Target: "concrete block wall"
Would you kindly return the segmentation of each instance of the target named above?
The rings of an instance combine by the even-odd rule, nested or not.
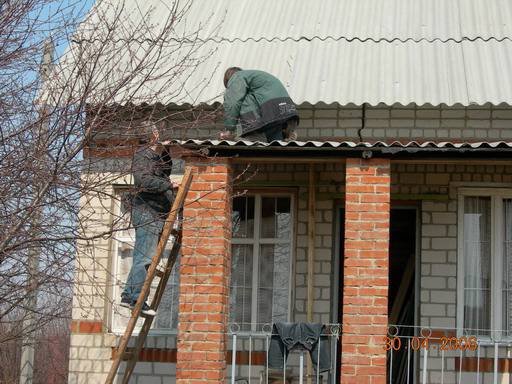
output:
[[[443,333],[450,336],[454,335],[456,326],[457,284],[457,200],[459,187],[512,187],[512,165],[444,164],[393,164],[392,169],[392,192],[406,194],[433,194],[443,200],[423,200],[421,204],[420,287],[419,325],[439,330],[447,328]],[[441,383],[441,355],[437,343],[435,347],[429,349],[428,374],[428,382]],[[456,383],[458,379],[456,362],[455,358],[459,356],[459,352],[445,354],[444,369],[444,383]],[[493,350],[486,348],[480,348],[480,356],[493,357]],[[471,381],[475,380],[475,372],[465,372],[462,377]],[[492,375],[486,374],[486,382],[492,382]],[[423,366],[423,360],[420,360],[420,370]]]
[[[446,201],[423,201],[421,222],[424,229],[421,241],[422,261],[421,324],[455,326],[453,293],[455,289],[453,266],[456,262],[456,250],[452,248],[456,238],[453,214],[456,210],[455,184],[474,182],[479,183],[512,183],[511,167],[498,166],[393,164],[391,173],[392,193],[409,194],[438,194],[450,197]],[[363,140],[430,140],[443,141],[510,140],[512,136],[512,112],[511,108],[486,106],[469,108],[378,106],[365,109],[365,127],[361,133]],[[332,260],[334,239],[335,201],[321,197],[322,193],[344,193],[344,164],[317,164],[318,186],[317,193],[315,287],[315,321],[328,322],[333,320],[329,296],[332,292]],[[105,327],[108,323],[109,302],[107,281],[110,265],[108,240],[99,239],[93,244],[80,244],[77,266],[75,294],[73,302],[73,319]],[[294,255],[292,319],[304,321],[306,312],[307,194],[307,165],[260,165],[251,180],[287,180],[304,182],[297,189],[296,243]],[[362,107],[356,106],[301,105],[299,109],[301,124],[298,131],[300,140],[329,139],[359,141],[358,131],[362,126]],[[100,231],[110,222],[110,202],[95,196],[80,201],[89,222],[88,231]],[[187,130],[190,136],[216,138],[222,124],[218,122],[198,124],[191,130]],[[168,126],[173,128],[171,138],[182,138],[179,124],[169,121]],[[70,365],[88,355],[86,350],[74,350]],[[85,380],[86,375],[74,370],[73,380]],[[105,342],[104,348],[111,348],[110,342]],[[80,339],[82,334],[72,335]]]
[[[301,120],[298,130],[299,140],[323,138],[338,140],[359,141],[359,133],[364,141],[372,141],[376,140],[391,141],[398,140],[413,141],[417,140],[422,141],[428,140],[441,141],[489,141],[510,140],[512,136],[512,110],[508,107],[496,107],[488,105],[471,107],[452,107],[404,106],[396,105],[391,107],[383,105],[365,107],[364,112],[361,106],[340,106],[318,104],[314,106],[301,105],[299,109]],[[364,115],[364,129],[360,130],[363,126],[363,113]]]
[[[147,337],[144,347],[148,353],[142,353],[146,358],[143,360],[155,360],[153,361],[141,361],[137,363],[130,379],[130,384],[143,384],[147,383],[164,384],[176,381],[176,371],[175,352],[177,344],[176,335],[171,334],[165,335],[161,334]],[[120,382],[125,370],[126,363],[121,363],[119,368],[118,381]],[[119,344],[120,336],[116,335],[115,347]],[[129,342],[129,347],[133,346],[135,340],[133,339]]]
[[[107,327],[106,321],[109,292],[110,270],[110,240],[101,237],[91,241],[78,241],[75,268],[75,277],[70,344],[69,383],[103,383],[110,367],[111,347],[114,347],[115,337],[106,333]],[[112,215],[112,203],[111,196],[114,188],[107,186],[104,193],[90,193],[81,197],[80,202],[81,209],[80,218],[86,225],[87,236],[108,233]],[[94,175],[107,178],[109,175]],[[84,182],[87,182],[87,175],[84,175]]]
[[[109,318],[113,303],[112,296],[112,242],[107,238],[100,237],[92,241],[82,241],[77,244],[77,249],[70,344],[69,383],[103,384],[111,365],[112,349],[118,345],[119,336],[109,332]],[[108,232],[112,223],[114,204],[112,197],[115,193],[112,184],[130,184],[130,179],[118,173],[102,173],[84,174],[84,183],[105,180],[106,188],[82,196],[80,200],[80,218],[85,224],[86,235],[90,236]],[[175,378],[175,363],[156,363],[144,362],[136,366],[130,383],[144,383],[148,382],[163,383]],[[176,335],[167,336],[148,337],[144,347],[159,349],[176,349]],[[98,166],[110,167],[109,163],[99,162]],[[124,364],[119,368],[122,374]]]
[[[111,362],[111,348],[115,342],[115,336],[100,332],[96,334],[88,333],[72,333],[70,341],[70,351],[69,374],[68,381],[70,384],[103,383],[110,368]]]
[[[314,105],[305,103],[297,107],[301,121],[297,131],[299,140],[319,140],[323,139],[359,141],[359,132],[364,141],[380,140],[389,141],[400,140],[411,141],[415,140],[454,141],[495,141],[512,139],[512,112],[511,107],[486,105],[466,107],[431,106],[399,105],[390,106],[382,105],[364,107],[353,105],[340,106],[336,104],[327,105],[322,103]],[[166,124],[169,138],[181,139],[186,138],[218,138],[218,132],[223,129],[221,117],[215,119],[209,111],[202,114],[196,113],[172,114]],[[363,126],[363,114],[364,116],[364,129],[360,130]],[[185,115],[189,120],[184,119]]]
[[[400,194],[432,194],[443,200],[423,200],[421,206],[421,293],[420,324],[433,327],[455,327],[457,255],[457,202],[458,194],[457,189],[463,186],[472,187],[512,186],[512,165],[485,165],[423,164],[394,164],[391,171],[392,179],[392,192]]]
[[[110,243],[108,239],[98,238],[90,241],[79,241],[77,245],[77,260],[75,266],[75,279],[73,303],[73,319],[82,320],[99,320],[104,318],[105,310],[105,298],[107,294],[107,276],[109,272],[109,251]],[[85,236],[92,236],[104,233],[108,233],[111,220],[112,206],[110,197],[113,192],[113,187],[107,187],[105,193],[99,194],[92,193],[81,197],[80,202],[81,207],[80,220],[87,224]]]

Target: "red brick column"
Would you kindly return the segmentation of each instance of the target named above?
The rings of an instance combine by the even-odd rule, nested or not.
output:
[[[342,384],[384,384],[386,380],[386,356],[383,339],[386,335],[388,315],[389,224],[390,210],[390,162],[386,159],[347,159],[346,166],[345,240],[343,303],[342,368]]]
[[[206,161],[193,159],[186,164],[194,166],[194,175],[190,190],[185,200],[182,249],[180,272],[179,312],[176,383],[221,383],[225,381],[226,369],[226,337],[229,302],[229,288],[231,249],[231,168],[227,159],[218,158]]]

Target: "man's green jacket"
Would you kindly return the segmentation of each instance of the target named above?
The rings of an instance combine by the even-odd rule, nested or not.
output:
[[[283,123],[291,119],[299,119],[295,105],[289,96],[283,85],[277,78],[270,74],[263,71],[255,70],[241,70],[233,74],[228,83],[224,98],[224,124],[227,129],[233,132],[236,128],[237,123],[240,122],[242,127],[242,136],[248,133],[267,126]]]

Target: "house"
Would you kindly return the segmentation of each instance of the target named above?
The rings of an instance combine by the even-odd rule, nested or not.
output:
[[[169,133],[167,145],[184,150],[183,161],[194,169],[194,177],[184,210],[182,254],[132,379],[133,383],[258,382],[299,382],[300,373],[313,382],[370,383],[500,383],[510,381],[512,329],[512,55],[511,6],[497,0],[452,2],[412,1],[237,1],[195,2],[190,9],[191,19],[210,14],[219,25],[218,38],[205,43],[215,50],[186,78],[189,85],[211,77],[211,83],[199,92],[191,91],[170,108],[178,112],[165,123]],[[119,306],[119,289],[129,268],[132,233],[125,231],[81,245],[77,260],[70,356],[69,383],[103,383],[129,314]],[[222,71],[230,65],[266,70],[280,77],[298,106],[301,119],[296,142],[259,143],[215,140],[222,122],[205,124],[181,134],[188,105],[222,102]],[[266,369],[271,325],[274,321],[321,322],[329,344],[331,369],[319,375],[307,367],[308,353],[292,352],[286,368],[278,375]],[[83,196],[81,208],[90,221],[89,231],[108,228],[124,209],[117,196],[130,184],[129,178],[114,179],[106,197]],[[100,163],[117,157],[92,143],[87,155]]]

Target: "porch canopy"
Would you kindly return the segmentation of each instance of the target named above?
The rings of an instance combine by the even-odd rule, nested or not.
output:
[[[255,142],[241,140],[237,141],[217,140],[174,140],[163,142],[162,145],[193,150],[195,155],[250,158],[291,158],[295,159],[308,157],[321,159],[328,157],[361,157],[369,159],[373,157],[405,159],[422,158],[484,158],[488,160],[512,157],[512,142],[499,141],[495,142],[478,142],[474,143],[462,142],[458,143],[450,142],[435,142],[429,141],[420,143],[413,141],[406,143],[396,141],[389,143],[380,141],[374,142],[326,141],[274,141],[270,143]]]

